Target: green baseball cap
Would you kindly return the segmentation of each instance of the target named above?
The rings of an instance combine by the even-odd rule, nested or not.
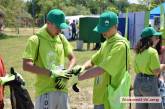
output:
[[[105,12],[100,15],[99,22],[95,28],[94,27],[94,31],[101,33],[108,31],[111,27],[117,24],[118,24],[118,18],[117,14],[114,14],[116,13],[109,11],[107,11]]]
[[[58,9],[54,9],[50,11],[49,12],[47,15],[47,20],[52,23],[57,27],[61,29],[65,29],[69,27],[66,23],[65,20],[65,16],[64,12]]]
[[[156,37],[161,35],[162,33],[161,32],[157,32],[153,27],[147,27],[143,29],[141,35],[142,38],[150,37],[154,37],[155,36]]]

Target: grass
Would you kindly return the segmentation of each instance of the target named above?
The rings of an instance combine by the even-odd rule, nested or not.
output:
[[[28,90],[33,101],[35,100],[35,91],[34,87],[35,79],[35,75],[31,73],[23,71],[22,68],[22,55],[26,45],[26,41],[28,37],[29,36],[24,36],[16,37],[9,36],[5,38],[1,38],[0,36],[0,54],[3,58],[8,73],[11,66],[15,68],[15,70],[21,73],[26,82],[26,86]],[[71,106],[72,109],[92,109],[92,93],[93,79],[91,79],[89,80],[83,81],[78,85],[80,89],[80,91],[82,92],[78,93],[73,92],[71,88],[69,90],[69,94],[70,98]],[[89,51],[83,50],[85,51],[74,51],[75,54],[77,58],[77,62],[78,64],[82,64],[90,58],[96,51]],[[8,100],[9,98],[9,92],[7,87],[5,90],[5,109],[10,109],[10,104]],[[72,44],[75,49],[76,47],[76,42],[74,41],[70,43]],[[131,69],[131,72],[133,72],[133,69]],[[86,48],[84,44],[84,49]],[[133,55],[132,56],[133,58]]]

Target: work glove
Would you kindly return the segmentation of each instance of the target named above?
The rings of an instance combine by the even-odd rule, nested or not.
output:
[[[72,88],[75,92],[79,92],[79,88],[77,87],[78,81],[78,74],[77,76],[73,76],[72,81],[72,85],[73,83]]]
[[[67,84],[68,79],[59,77],[55,79],[55,88],[60,90],[65,88]]]
[[[85,67],[78,65],[77,65],[74,67],[73,68],[70,72],[70,74],[75,74],[73,75],[77,76],[86,69],[85,68]]]
[[[72,88],[75,92],[79,92],[79,88],[77,86],[78,82],[78,78],[79,74],[85,70],[85,67],[78,65],[77,65],[74,67],[73,68],[70,73],[74,75],[72,78],[72,82],[73,86],[72,84]]]
[[[12,81],[16,81],[17,84],[23,84],[24,86],[25,82],[22,76],[20,76],[22,75],[17,72],[15,72],[13,67],[11,67],[10,72],[10,74],[9,74],[4,77],[0,77],[0,83],[1,85],[5,85],[11,82]]]
[[[69,74],[69,71],[64,69],[59,69],[58,67],[54,66],[52,66],[52,69],[50,71],[50,77],[53,79],[60,77],[64,78],[69,79],[70,76],[71,78],[72,74]]]
[[[15,75],[7,75],[4,77],[0,77],[0,84],[3,85],[8,82],[11,81],[15,80]]]

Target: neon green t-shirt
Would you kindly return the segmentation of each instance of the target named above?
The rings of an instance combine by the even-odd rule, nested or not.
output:
[[[72,48],[71,46],[64,36],[61,34],[53,38],[47,33],[46,28],[48,26],[44,25],[39,31],[39,32],[29,38],[23,56],[24,59],[31,59],[37,66],[51,70],[52,65],[55,65],[62,69],[64,68],[65,58],[66,56],[67,58],[68,54],[72,53]],[[37,78],[35,86],[36,90],[36,95],[39,96],[45,93],[58,90],[55,88],[54,81],[54,80],[49,77],[42,75],[37,75]],[[67,88],[65,88],[61,91],[67,92]],[[37,56],[36,56],[38,53],[38,59]],[[37,61],[36,59],[37,57]]]
[[[143,73],[149,75],[154,75],[152,71],[155,69],[160,68],[160,64],[158,52],[156,51],[157,50],[151,47],[149,47],[149,48],[143,51],[143,52],[136,55],[135,58],[134,66],[136,74],[137,73]]]
[[[117,88],[121,81],[124,75],[124,73],[126,70],[126,48],[124,42],[127,44],[127,57],[129,61],[130,53],[129,55],[130,51],[128,41],[123,37],[117,33],[112,37],[110,38],[105,41],[100,49],[97,53],[93,55],[91,60],[95,65],[100,67],[104,69],[105,71],[103,74],[95,78],[93,92],[93,103],[96,105],[104,104],[105,109],[110,109],[108,101],[108,94],[107,87],[109,83],[110,85],[110,75],[111,77],[111,85],[115,88]]]

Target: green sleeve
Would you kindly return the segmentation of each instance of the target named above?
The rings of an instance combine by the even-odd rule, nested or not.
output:
[[[38,37],[34,35],[35,36],[31,36],[27,41],[26,47],[24,53],[23,54],[23,58],[26,59],[30,59],[34,61],[36,57],[37,52],[36,54],[37,50],[38,52]]]
[[[150,61],[150,65],[149,66],[151,70],[154,70],[160,68],[160,62],[158,54],[156,50],[151,53]]]
[[[62,35],[60,36],[63,44],[65,57],[66,57],[73,52],[73,49],[71,45],[65,37],[66,36]]]
[[[106,72],[113,76],[117,74],[114,73],[119,72],[123,69],[122,68],[126,67],[125,66],[126,60],[126,49],[124,44],[122,43],[124,42],[122,42],[115,44],[112,48],[112,49],[107,56],[107,57],[105,60],[104,58],[101,64],[99,64],[99,67],[103,68],[105,71]]]

